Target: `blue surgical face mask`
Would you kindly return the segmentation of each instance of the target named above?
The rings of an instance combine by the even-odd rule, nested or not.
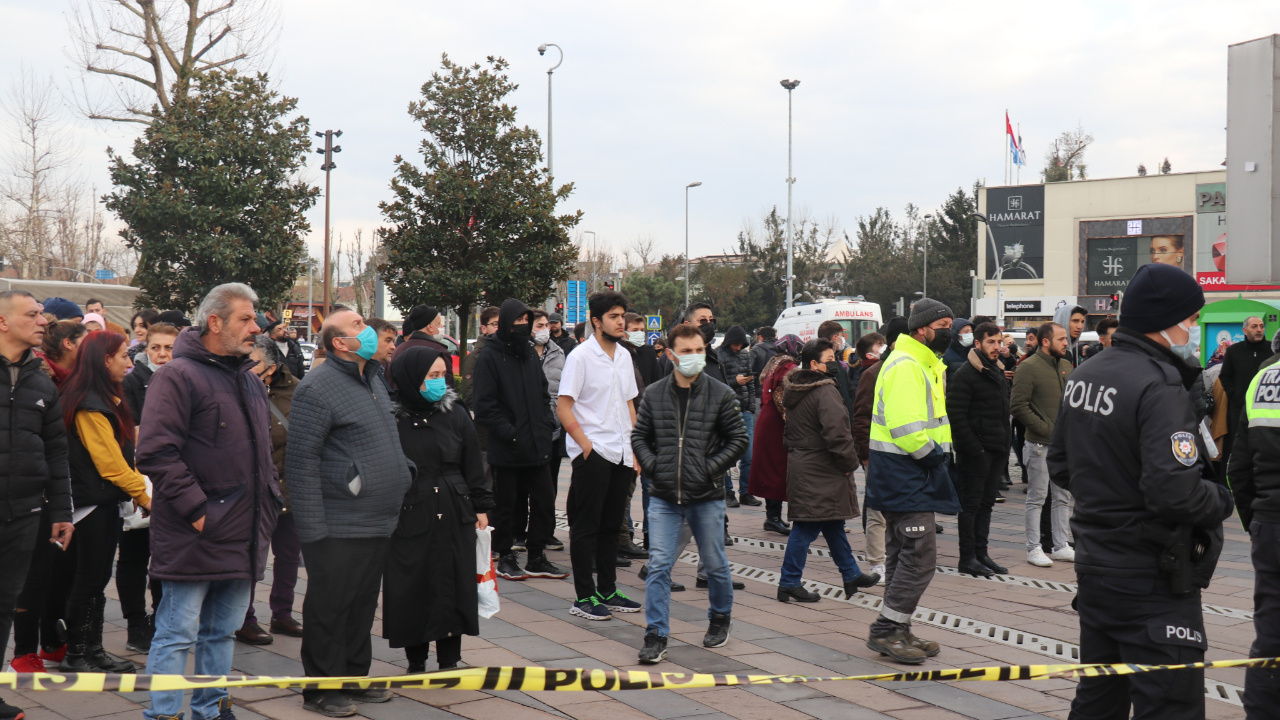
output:
[[[359,335],[354,337],[344,337],[341,339],[352,339],[359,340],[361,344],[359,348],[353,352],[357,355],[366,360],[370,360],[377,353],[379,344],[378,333],[370,326],[366,325]]]
[[[1195,362],[1196,356],[1201,340],[1201,329],[1199,325],[1194,322],[1189,328],[1180,323],[1177,325],[1188,333],[1188,339],[1187,343],[1181,345],[1177,345],[1173,343],[1166,331],[1161,331],[1160,335],[1170,342],[1170,350],[1189,364]]]
[[[447,393],[447,385],[445,380],[442,376],[441,378],[425,379],[424,388],[420,389],[420,393],[424,399],[430,402],[435,402],[441,399]]]

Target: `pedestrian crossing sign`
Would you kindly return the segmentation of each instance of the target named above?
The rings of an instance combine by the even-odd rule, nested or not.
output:
[[[646,329],[651,332],[661,332],[661,315],[648,315],[647,320]]]

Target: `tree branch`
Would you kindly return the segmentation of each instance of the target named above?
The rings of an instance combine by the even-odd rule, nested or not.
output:
[[[193,63],[199,62],[201,58],[230,32],[230,26],[226,26],[216,37],[212,39],[199,51],[191,58]]]
[[[151,63],[151,58],[145,56],[139,53],[116,47],[102,44],[98,44],[94,47],[98,50],[115,52],[123,55],[137,59],[149,64]]]
[[[247,54],[242,53],[242,54],[227,58],[214,63],[207,63],[202,66],[202,70],[211,70],[216,69],[228,64],[247,58]]]
[[[134,74],[112,69],[94,67],[91,65],[86,67],[86,71],[100,74],[117,76],[135,81],[144,86],[156,90],[155,84],[140,77]]]

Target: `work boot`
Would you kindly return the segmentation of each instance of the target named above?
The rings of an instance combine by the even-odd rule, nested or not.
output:
[[[883,655],[887,655],[896,662],[912,665],[924,664],[927,656],[925,651],[911,643],[906,630],[900,627],[894,629],[890,634],[882,636],[872,636],[867,639],[866,646],[870,649]]]
[[[806,590],[803,586],[787,587],[778,586],[777,595],[777,600],[781,602],[788,602],[793,599],[798,602],[809,603],[817,603],[821,597],[817,594]]]
[[[727,642],[728,636],[731,626],[731,618],[729,614],[725,613],[712,613],[709,622],[709,627],[704,637],[703,644],[705,648],[715,648],[724,646]]]
[[[726,507],[731,508],[738,508],[740,505],[740,503],[734,492],[728,491],[726,494]]]
[[[67,628],[67,641],[66,652],[58,668],[60,672],[69,673],[96,672],[89,664],[86,657],[92,632],[92,624],[91,617],[93,610],[91,604],[86,606],[69,607],[68,615],[65,619]]]
[[[934,641],[919,638],[913,634],[908,626],[905,631],[908,642],[915,647],[923,651],[927,657],[934,657],[940,653],[940,645]]]
[[[844,581],[843,586],[847,598],[851,598],[863,589],[873,587],[880,582],[881,577],[878,573],[872,572],[866,572],[852,580]]]
[[[146,655],[149,651],[154,632],[154,626],[153,615],[148,615],[143,617],[129,620],[128,624],[126,650]]]
[[[617,552],[618,556],[626,558],[637,559],[648,559],[648,554],[647,550],[636,545],[633,540],[630,539],[624,544],[619,545]]]

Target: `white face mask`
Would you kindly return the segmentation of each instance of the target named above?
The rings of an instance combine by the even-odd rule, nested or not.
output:
[[[887,346],[882,344],[875,347],[873,353],[876,358],[880,358],[887,349]]]
[[[533,333],[533,339],[535,343],[540,346],[548,343],[550,339],[550,330],[545,328]]]
[[[960,344],[964,347],[968,347],[972,346],[973,342],[973,333],[962,333],[960,336]]]
[[[676,364],[676,370],[682,375],[689,378],[696,377],[704,369],[706,362],[706,355],[703,353],[675,356]]]
[[[628,340],[634,347],[640,347],[644,345],[646,340],[644,331],[632,331],[628,333],[627,332]]]

